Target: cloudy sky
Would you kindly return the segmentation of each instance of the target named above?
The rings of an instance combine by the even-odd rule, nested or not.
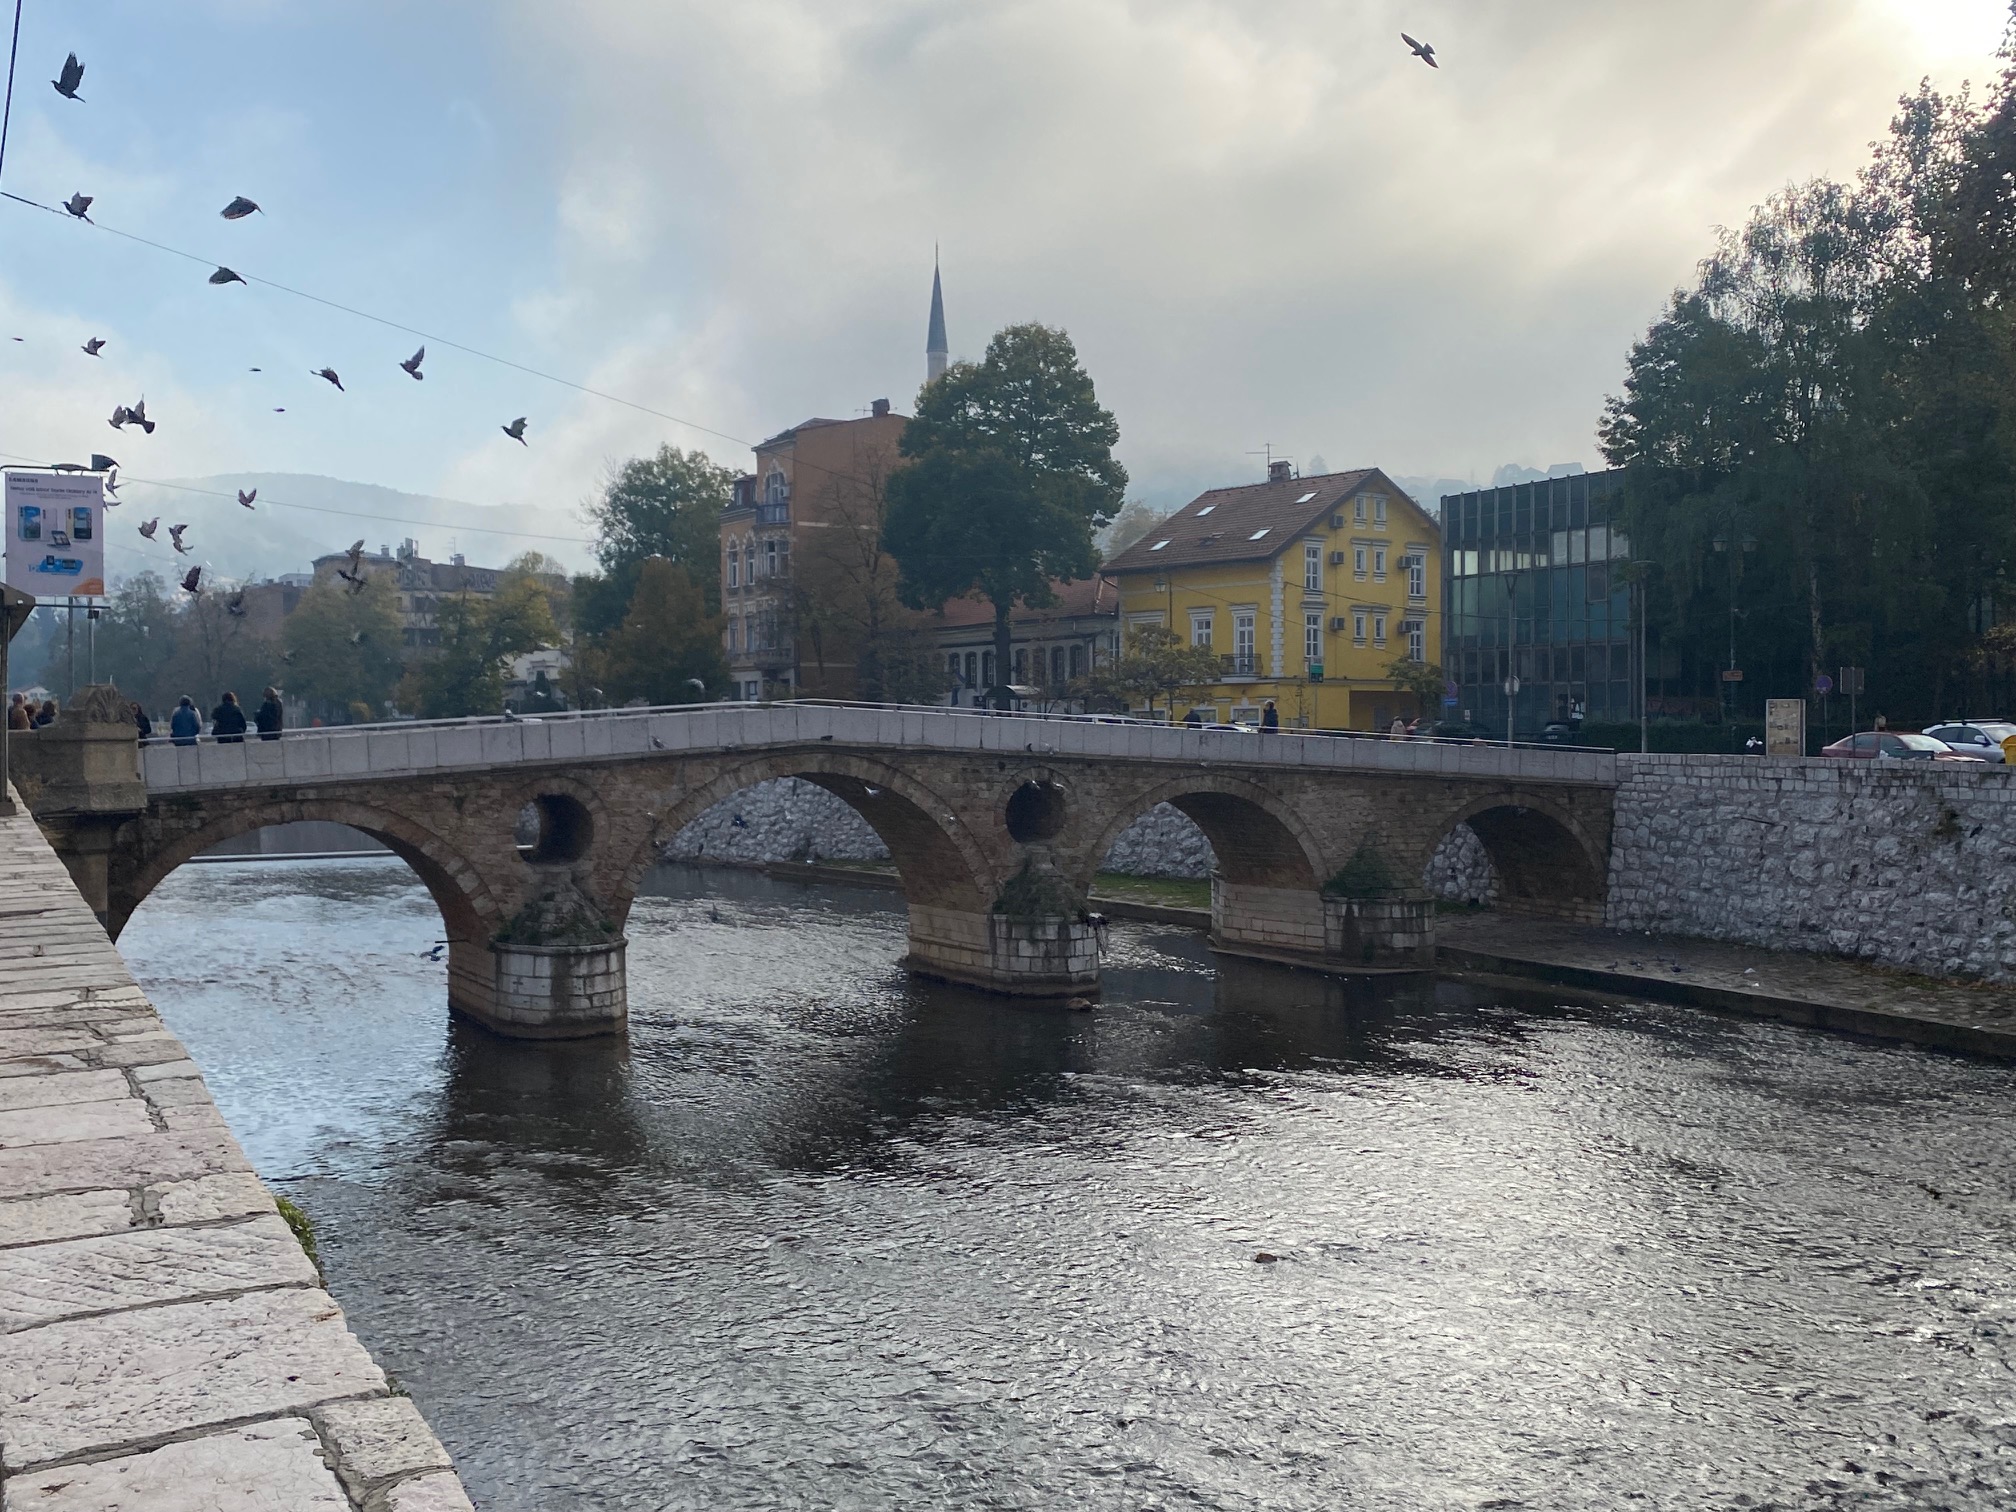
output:
[[[203,265],[0,201],[0,337],[0,415],[0,453],[39,459],[110,449],[136,477],[311,472],[477,503],[534,506],[566,538],[607,462],[672,440],[746,466],[746,442],[813,414],[850,416],[885,394],[906,409],[919,381],[933,245],[941,245],[954,355],[976,356],[999,325],[1031,318],[1067,327],[1120,426],[1136,493],[1162,504],[1257,472],[1256,450],[1410,475],[1487,478],[1500,463],[1594,462],[1593,425],[1632,341],[1724,225],[1785,182],[1859,167],[1901,91],[1991,77],[2005,0],[732,0],[175,0],[27,0],[3,188],[51,204],[81,189],[101,223],[577,381],[706,428],[675,424],[431,343],[423,384],[396,369],[418,339],[262,286],[211,289]],[[113,434],[103,416],[144,392],[159,432]],[[79,106],[47,85],[71,48],[88,65]],[[1401,29],[1436,44],[1439,72],[1409,58]],[[267,213],[229,224],[216,211],[241,193]],[[519,413],[532,421],[524,450],[497,429]],[[326,363],[344,375],[343,395],[308,375]],[[91,334],[111,343],[95,363],[76,349]]]

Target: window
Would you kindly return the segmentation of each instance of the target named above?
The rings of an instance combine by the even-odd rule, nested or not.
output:
[[[725,636],[727,651],[732,654],[738,650],[738,622],[734,617],[727,620]]]
[[[1372,615],[1373,643],[1376,647],[1385,647],[1387,640],[1387,616],[1383,614]]]
[[[1367,518],[1367,501],[1365,496],[1361,495],[1354,498],[1354,522],[1361,525],[1365,523]]]
[[[1256,627],[1256,610],[1234,610],[1234,651],[1235,671],[1245,675],[1258,675],[1255,659]]]
[[[1426,595],[1426,556],[1417,552],[1403,559],[1407,572],[1407,592],[1410,599],[1424,599]]]
[[[981,674],[983,682],[987,687],[992,688],[995,684],[995,659],[993,651],[986,651],[981,654]]]
[[[731,590],[740,586],[740,559],[739,552],[732,544],[726,554],[726,584]]]
[[[1304,614],[1305,630],[1304,656],[1307,661],[1320,663],[1323,658],[1322,636],[1323,632],[1323,615],[1319,612],[1309,612]]]
[[[1373,570],[1375,580],[1381,581],[1385,580],[1387,569],[1387,550],[1382,546],[1373,548]]]
[[[1214,616],[1211,611],[1192,611],[1190,615],[1191,643],[1193,647],[1209,648],[1212,643]]]
[[[1262,539],[1270,533],[1272,527],[1263,527],[1253,532],[1248,539],[1256,541]]]
[[[1054,647],[1050,652],[1049,658],[1051,683],[1056,686],[1061,686],[1066,682],[1065,659],[1065,652],[1063,647]]]
[[[1070,676],[1074,679],[1084,674],[1084,665],[1083,646],[1074,644],[1070,649]]]
[[[1171,543],[1170,539],[1164,539],[1157,542],[1149,548],[1152,551],[1159,551],[1165,548]]]
[[[1373,496],[1374,521],[1376,525],[1383,526],[1387,520],[1387,500],[1385,496]]]
[[[1016,647],[1013,654],[1014,664],[1014,682],[1025,687],[1028,683],[1028,647]]]
[[[776,571],[779,576],[788,577],[790,573],[790,538],[786,536],[776,540]]]
[[[1353,636],[1354,644],[1361,646],[1365,644],[1367,636],[1367,615],[1362,612],[1355,612],[1352,616]]]
[[[1354,576],[1361,580],[1365,578],[1367,571],[1367,550],[1365,546],[1358,544],[1353,545],[1353,556]]]
[[[1417,663],[1425,661],[1425,632],[1423,620],[1402,620],[1401,630],[1405,639],[1407,659]]]
[[[755,574],[756,560],[754,542],[744,542],[742,554],[744,570],[743,574],[745,583],[751,584],[755,583]]]
[[[778,543],[775,538],[764,541],[763,570],[765,578],[778,576]]]
[[[1307,592],[1320,592],[1322,588],[1322,559],[1323,549],[1321,541],[1306,541],[1304,547],[1304,587]]]
[[[1303,494],[1294,501],[1298,505],[1313,501],[1316,496],[1314,490]]]
[[[1198,512],[1198,519],[1207,516],[1215,510],[1216,504],[1203,506]]]
[[[764,503],[771,505],[780,505],[788,502],[789,490],[787,481],[781,469],[774,466],[765,478]]]
[[[976,686],[978,675],[977,654],[973,652],[966,652],[964,658],[964,682],[969,687]]]
[[[948,655],[948,675],[955,685],[961,681],[960,670],[961,662],[959,654],[955,652]]]

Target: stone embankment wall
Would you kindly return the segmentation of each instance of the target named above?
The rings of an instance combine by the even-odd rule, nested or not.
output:
[[[448,1457],[408,1398],[394,1396],[227,1128],[195,1065],[156,1015],[25,809],[0,820],[0,1212],[0,1498],[7,1507],[55,1512],[232,1507],[351,1512],[470,1512]]]
[[[862,818],[845,801],[805,780],[783,779],[756,784],[707,811],[666,844],[665,859],[755,865],[777,862],[876,861],[888,859],[888,850]],[[1214,864],[1213,850],[1201,829],[1172,805],[1162,803],[1141,816],[1116,839],[1100,869],[1128,875],[1199,880],[1209,877]],[[1434,895],[1460,901],[1490,901],[1496,894],[1495,880],[1482,846],[1467,826],[1459,826],[1439,851],[1423,882]]]
[[[2016,772],[1974,764],[1633,755],[1619,758],[1620,786],[1609,882],[1608,922],[1616,928],[1691,935],[1774,948],[1845,955],[1933,975],[2016,980]]]

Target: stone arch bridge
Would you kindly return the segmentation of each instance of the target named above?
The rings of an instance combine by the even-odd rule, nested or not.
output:
[[[136,745],[107,691],[80,699],[58,725],[15,739],[15,775],[26,799],[113,936],[167,873],[212,845],[257,827],[307,819],[341,822],[373,835],[408,862],[439,904],[449,944],[450,1007],[507,1035],[560,1038],[619,1030],[625,1019],[624,926],[635,895],[662,842],[715,803],[767,778],[802,777],[849,802],[888,844],[908,898],[910,966],[927,974],[1023,997],[1061,997],[1096,992],[1099,954],[1086,900],[1095,870],[1119,832],[1166,800],[1201,826],[1214,848],[1213,945],[1224,951],[1334,969],[1420,968],[1433,962],[1433,905],[1411,886],[1448,832],[1467,822],[1493,858],[1504,910],[1594,922],[1603,916],[1616,778],[1608,753],[1373,740],[1286,732],[1268,735],[950,710],[789,704],[616,711],[532,721],[487,720],[294,731],[273,742]],[[529,806],[539,817],[536,843],[517,843],[518,821]]]

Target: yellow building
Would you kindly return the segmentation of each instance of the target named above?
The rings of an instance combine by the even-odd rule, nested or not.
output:
[[[1104,570],[1119,581],[1123,637],[1144,626],[1160,626],[1218,654],[1224,671],[1218,684],[1195,695],[1196,706],[1209,718],[1258,722],[1268,700],[1275,701],[1282,726],[1384,731],[1394,719],[1419,713],[1414,693],[1400,691],[1387,671],[1397,658],[1432,661],[1441,643],[1441,553],[1439,524],[1377,468],[1298,479],[1287,463],[1276,462],[1266,483],[1207,491],[1116,557]]]

